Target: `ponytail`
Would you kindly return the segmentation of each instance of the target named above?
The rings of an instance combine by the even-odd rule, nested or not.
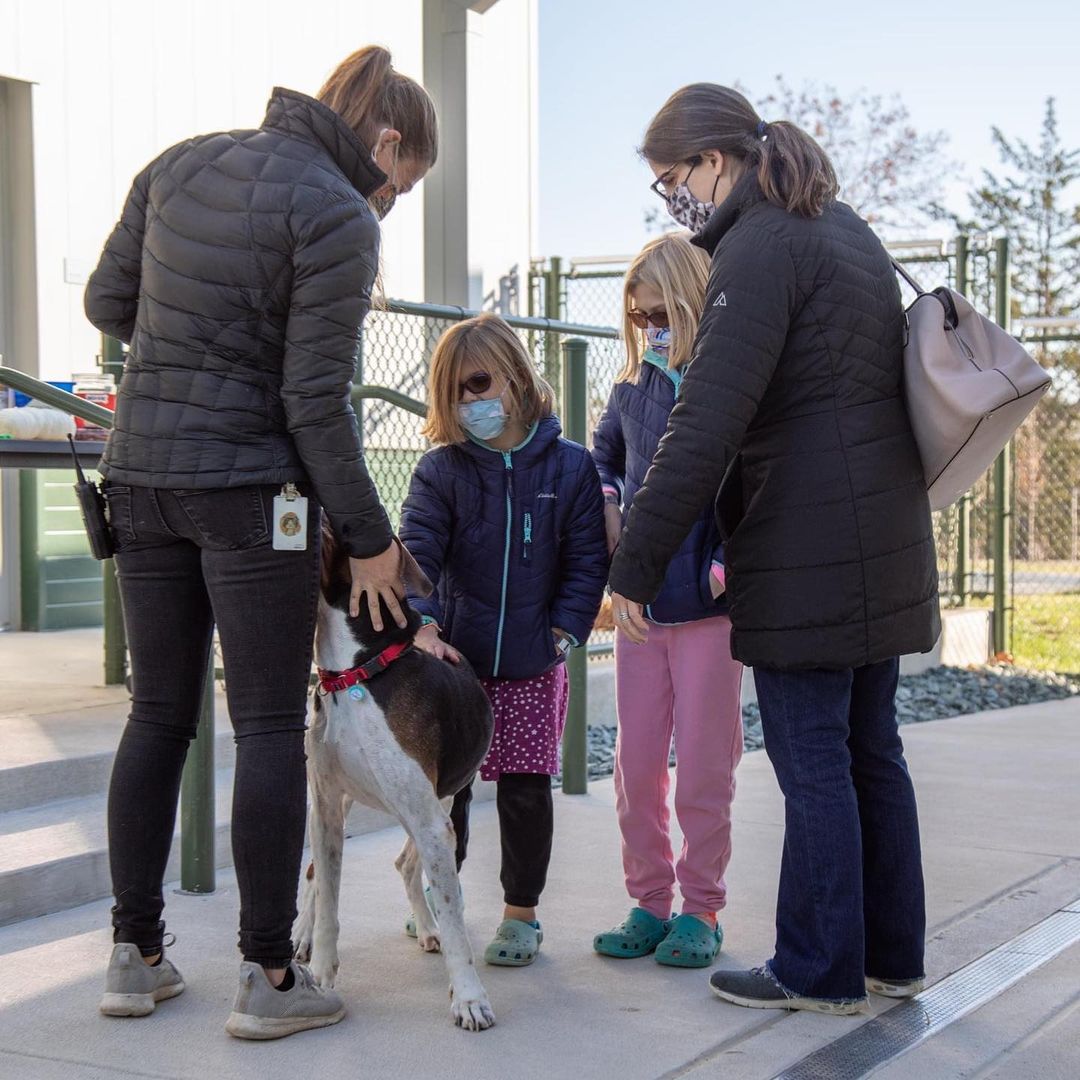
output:
[[[808,133],[789,121],[763,122],[744,95],[730,88],[700,82],[676,90],[651,121],[639,152],[652,163],[670,165],[687,160],[708,150],[717,150],[736,159],[744,170],[755,168],[759,185],[766,199],[792,213],[809,218],[818,217],[838,196],[837,176],[828,155]]]
[[[438,124],[434,105],[426,90],[417,82],[393,69],[390,51],[380,46],[365,46],[343,60],[329,77],[317,96],[319,100],[338,113],[366,146],[374,146],[381,128],[392,127],[402,134],[401,153],[431,166],[435,163],[438,152]]]

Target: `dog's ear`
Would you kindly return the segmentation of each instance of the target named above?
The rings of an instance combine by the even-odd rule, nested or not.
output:
[[[321,564],[320,583],[324,593],[336,582],[349,579],[348,561],[343,548],[339,545],[327,515],[323,513],[322,517],[320,541],[321,541]]]
[[[395,542],[398,546],[401,557],[401,563],[402,579],[409,595],[418,598],[423,598],[429,596],[433,590],[431,582],[403,543],[395,536]]]

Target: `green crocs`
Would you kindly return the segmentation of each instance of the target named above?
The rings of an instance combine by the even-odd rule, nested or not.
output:
[[[416,922],[415,913],[410,913],[405,923],[405,934],[413,939],[418,937]],[[434,918],[435,916],[434,908],[431,897],[431,891],[430,886],[424,888],[424,896],[429,910]]]
[[[488,965],[517,967],[529,965],[535,960],[544,935],[538,923],[530,923],[519,920],[507,919],[500,924],[491,943],[487,947],[483,957]]]
[[[723,942],[723,932],[719,924],[713,929],[695,915],[681,914],[672,921],[668,934],[656,948],[655,958],[658,963],[668,966],[691,968],[707,967],[714,962]]]
[[[665,938],[671,926],[670,920],[662,920],[640,907],[634,907],[624,921],[608,932],[597,934],[593,940],[593,947],[596,952],[606,956],[622,958],[638,958],[651,954]]]

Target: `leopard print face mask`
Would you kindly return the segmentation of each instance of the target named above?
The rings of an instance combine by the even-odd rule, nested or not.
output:
[[[693,195],[685,182],[678,185],[668,197],[667,204],[669,214],[680,224],[695,234],[699,232],[716,208],[713,202],[702,202]]]

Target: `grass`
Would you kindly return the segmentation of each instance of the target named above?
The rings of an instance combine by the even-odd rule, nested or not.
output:
[[[1020,595],[1014,596],[1013,624],[1013,657],[1018,665],[1029,668],[1067,673],[1080,673],[1080,594],[1056,594]],[[993,607],[991,598],[973,599],[971,605],[975,607]]]

